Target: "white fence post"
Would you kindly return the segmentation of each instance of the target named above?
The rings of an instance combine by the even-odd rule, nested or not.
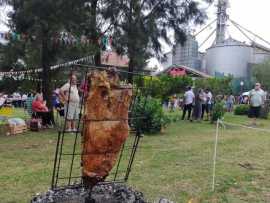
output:
[[[213,169],[212,184],[212,190],[214,193],[215,187],[215,183],[216,169],[216,165],[217,151],[218,139],[219,131],[219,127],[220,121],[218,118],[216,126],[215,145],[214,149],[213,164]]]

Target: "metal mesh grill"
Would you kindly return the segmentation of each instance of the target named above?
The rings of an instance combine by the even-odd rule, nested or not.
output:
[[[65,116],[63,125],[59,127],[58,136],[57,140],[51,186],[53,190],[61,189],[63,187],[83,185],[82,176],[82,170],[81,157],[83,156],[82,151],[83,134],[84,124],[89,121],[83,120],[85,101],[85,90],[81,97],[79,118],[76,125],[76,131],[71,133],[66,131],[66,125],[67,119]],[[134,83],[132,87],[133,95],[131,104],[129,110],[129,116],[128,121],[130,129],[129,137],[123,145],[119,154],[117,163],[116,164],[105,181],[98,183],[103,184],[114,182],[120,183],[125,182],[128,180],[139,144],[143,134],[141,124],[145,118],[144,111],[151,88],[147,88],[142,85],[140,85]],[[82,72],[84,76],[84,80],[87,81],[87,74],[93,70],[100,71],[108,70],[108,67],[99,67],[91,65],[77,65],[72,70],[72,72],[76,70]],[[115,69],[120,76],[120,78],[123,82],[129,75],[140,80],[146,74],[138,73],[133,73],[119,69]],[[134,107],[137,102],[143,103],[141,111],[136,111]],[[98,122],[96,119],[91,122]],[[68,97],[70,97],[70,87]],[[67,107],[66,112],[70,111]],[[150,75],[151,80],[152,82],[152,77]]]

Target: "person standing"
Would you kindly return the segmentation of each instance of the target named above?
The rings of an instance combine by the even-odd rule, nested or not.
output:
[[[190,120],[191,113],[192,111],[192,107],[194,102],[195,96],[193,92],[191,87],[188,87],[187,90],[184,95],[184,107],[183,111],[182,120],[186,119],[185,118],[186,113],[188,110],[188,115],[187,119]]]
[[[235,102],[235,98],[232,93],[226,98],[226,106],[227,112],[232,112],[233,111],[233,107]]]
[[[17,96],[17,103],[19,108],[23,107],[22,106],[22,98],[20,93],[18,91]]]
[[[207,122],[210,118],[210,114],[212,109],[212,96],[213,98],[211,91],[208,89],[206,89],[205,92],[205,101],[202,105],[202,120],[204,117],[205,112],[206,113],[207,119],[206,118]]]
[[[27,94],[23,94],[21,98],[22,100],[22,107],[25,108],[26,108],[26,106]]]
[[[199,90],[195,97],[195,105],[194,110],[192,114],[192,118],[191,123],[193,120],[197,120],[199,121],[201,120],[202,112],[202,107],[203,103],[207,102],[206,101],[205,92],[204,93],[203,89],[199,89]]]
[[[57,112],[60,117],[64,117],[65,116],[64,103],[61,102],[59,97],[60,91],[60,89],[56,89],[53,93],[53,105]]]
[[[18,106],[18,93],[16,92],[15,91],[12,95],[12,104],[16,109]]]
[[[173,103],[174,107],[174,110],[178,110],[179,108],[179,100],[177,96],[175,94],[174,99],[174,105]]]
[[[250,108],[249,116],[252,120],[252,125],[255,126],[257,125],[256,121],[259,117],[260,115],[261,107],[263,106],[265,99],[265,92],[261,89],[261,85],[260,83],[256,83],[255,86],[255,88],[249,92]]]
[[[207,96],[206,94],[207,100],[207,120],[210,120],[210,116],[212,111],[213,101],[213,96],[212,92],[208,89],[207,90]]]
[[[26,109],[29,115],[32,116],[33,112],[32,108],[32,104],[34,100],[34,97],[32,93],[29,93],[28,95],[25,103]]]
[[[6,99],[3,94],[0,93],[0,107],[1,109],[4,105],[6,101]]]
[[[84,78],[81,83],[80,87],[79,91],[80,90],[81,95],[84,95],[84,98],[87,98],[89,90],[89,85],[87,80],[85,79],[87,78]]]
[[[77,85],[77,78],[75,74],[72,74],[70,77],[70,81],[68,82],[60,88],[60,96],[64,102],[65,104],[65,115],[67,120],[66,125],[65,127],[68,132],[76,131],[76,120],[78,120],[79,114],[79,107],[80,99],[78,90]]]

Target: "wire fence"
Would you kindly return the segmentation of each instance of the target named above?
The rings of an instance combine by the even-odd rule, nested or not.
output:
[[[144,87],[140,87],[134,83],[133,86],[123,86],[123,89],[132,91],[132,100],[128,111],[129,117],[124,119],[120,118],[108,118],[100,120],[101,119],[88,119],[86,112],[86,91],[83,91],[79,106],[79,117],[77,120],[76,129],[71,132],[66,130],[68,121],[67,117],[69,110],[69,104],[71,92],[71,78],[68,93],[68,98],[65,111],[65,117],[63,122],[59,129],[55,155],[51,188],[55,190],[62,187],[75,185],[84,184],[82,173],[83,161],[86,156],[96,155],[94,153],[88,154],[83,153],[84,149],[84,144],[87,144],[84,139],[87,131],[87,124],[96,124],[120,121],[129,123],[130,134],[129,139],[124,143],[117,159],[116,164],[104,183],[108,181],[111,182],[126,182],[129,178],[139,144],[140,141],[143,136],[142,127],[145,118],[144,111],[146,104],[147,104],[151,89],[144,89]],[[120,75],[124,78],[130,76],[136,76],[141,77],[146,76],[142,73],[132,72],[115,68],[111,69],[107,67],[101,67],[90,65],[77,64],[71,71],[72,74],[75,68],[78,72],[78,68],[83,74],[84,80],[89,87],[88,94],[92,91],[91,86],[91,77],[88,75],[94,71],[102,72],[100,71],[107,71],[108,74],[115,74]],[[135,112],[134,107],[137,102],[142,102],[141,112]],[[68,137],[71,143],[67,143],[66,141]],[[103,134],[108,134],[105,128]],[[120,89],[115,90],[119,91]]]

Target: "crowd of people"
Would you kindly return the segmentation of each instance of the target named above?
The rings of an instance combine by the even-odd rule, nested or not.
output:
[[[78,120],[80,108],[79,106],[81,99],[80,95],[87,93],[88,89],[87,83],[83,81],[79,87],[77,85],[77,78],[75,74],[72,74],[69,80],[61,87],[53,91],[53,95],[52,99],[53,109],[49,109],[46,102],[43,97],[42,93],[36,93],[35,96],[31,93],[27,94],[25,93],[21,94],[15,91],[12,95],[0,94],[0,108],[3,106],[24,107],[33,118],[40,118],[44,127],[49,127],[54,125],[53,112],[55,109],[61,117],[66,117],[66,131],[71,132],[76,131],[76,120]],[[210,120],[213,107],[215,103],[215,98],[210,89],[198,89],[194,92],[192,87],[187,87],[187,88],[182,98],[178,98],[175,94],[164,106],[172,111],[176,109],[182,109],[182,120],[186,119],[192,122],[195,121]],[[256,125],[256,120],[259,116],[260,110],[264,103],[265,99],[265,93],[261,88],[260,83],[256,83],[255,88],[251,90],[248,94],[242,95],[236,97],[232,93],[228,95],[223,95],[220,97],[227,111],[232,112],[235,104],[249,104],[250,108],[249,116],[253,119],[252,125]]]
[[[203,119],[208,120],[210,119],[210,115],[213,105],[214,101],[212,93],[209,89],[199,89],[194,93],[193,87],[188,86],[182,98],[177,98],[176,94],[171,100],[169,100],[165,106],[167,108],[171,111],[173,111],[177,109],[181,109],[183,112],[182,116],[182,120],[186,119],[192,121],[198,121]]]
[[[202,90],[204,89],[198,89],[198,90],[194,95],[192,88],[188,87],[184,95],[183,102],[183,109],[182,120],[184,120],[186,116],[186,112],[188,112],[187,119],[187,120],[194,121],[198,121],[203,120],[206,114],[206,120],[210,120],[210,113],[212,108],[213,100],[213,96],[210,90],[208,89]]]
[[[24,107],[25,105],[25,103],[28,97],[27,93],[23,93],[21,94],[18,92],[14,92],[14,93],[9,95],[7,94],[1,94],[0,92],[0,108],[3,105],[9,105],[17,108]]]
[[[85,92],[86,84],[82,83],[81,87],[77,89],[77,78],[75,74],[72,74],[69,80],[61,87],[53,91],[52,96],[52,104],[53,108],[48,108],[47,101],[43,97],[43,93],[26,93],[20,94],[19,92],[15,92],[10,95],[4,94],[0,94],[0,108],[5,107],[24,108],[27,113],[34,119],[40,119],[43,128],[52,128],[55,124],[53,111],[56,110],[60,117],[66,117],[67,120],[66,125],[66,131],[71,132],[76,131],[76,120],[78,120],[80,107],[79,109],[80,98],[79,94],[80,90]]]
[[[186,119],[192,121],[210,120],[212,110],[216,100],[212,93],[209,89],[198,89],[194,92],[193,87],[187,87],[187,88],[182,98],[177,98],[176,94],[166,103],[164,104],[165,108],[170,109],[168,110],[173,111],[177,109],[181,109],[183,111],[182,116],[182,120]],[[235,105],[241,104],[245,104],[250,106],[249,117],[253,118],[252,125],[256,125],[256,120],[259,116],[260,111],[265,101],[266,97],[266,93],[262,89],[260,83],[256,83],[254,89],[244,94],[236,96],[231,93],[227,95],[217,95],[222,103],[227,112],[233,112]]]

